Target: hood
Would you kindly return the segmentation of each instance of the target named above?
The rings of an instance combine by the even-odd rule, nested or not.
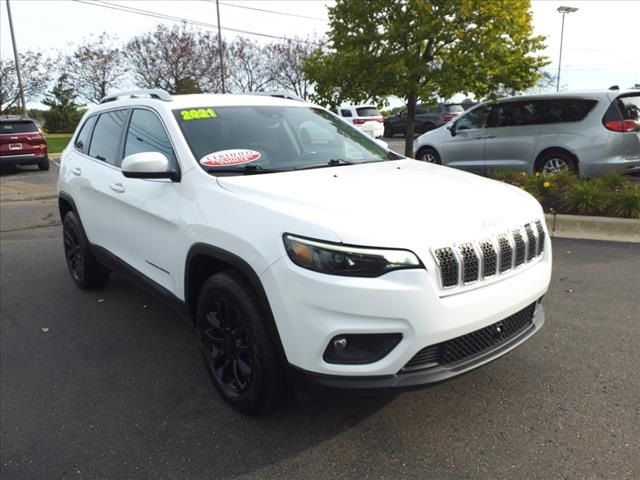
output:
[[[281,173],[216,178],[221,187],[257,204],[329,229],[344,243],[358,245],[394,248],[410,248],[481,239],[483,235],[500,232],[542,217],[542,211],[538,202],[527,193],[506,184],[450,168],[407,159],[403,160],[316,169]],[[305,236],[304,231],[289,232]]]

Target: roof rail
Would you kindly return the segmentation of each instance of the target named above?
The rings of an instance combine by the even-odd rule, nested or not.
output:
[[[250,95],[268,96],[298,101],[303,102],[305,101],[301,98],[291,93],[280,91],[274,92],[251,92]]]
[[[117,99],[126,97],[131,98],[135,98],[141,96],[147,96],[151,98],[160,100],[165,101],[172,101],[171,95],[164,90],[160,89],[139,89],[137,90],[127,91],[123,92],[119,92],[112,94],[106,96],[101,99],[100,104],[101,104],[117,100]]]

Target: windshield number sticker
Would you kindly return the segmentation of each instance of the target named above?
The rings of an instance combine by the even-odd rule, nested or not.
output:
[[[210,153],[201,158],[199,162],[201,165],[215,167],[238,165],[253,162],[260,159],[261,155],[258,151],[246,149],[231,149]]]
[[[199,109],[194,109],[184,110],[180,111],[180,115],[182,116],[182,120],[185,121],[197,120],[201,119],[216,118],[217,114],[213,108],[209,108],[205,109],[201,108]]]

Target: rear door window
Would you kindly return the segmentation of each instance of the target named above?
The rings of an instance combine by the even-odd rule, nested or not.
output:
[[[164,154],[169,161],[170,168],[177,168],[177,163],[175,154],[168,136],[163,125],[157,115],[150,111],[145,109],[135,109],[132,114],[125,142],[124,156],[144,152],[158,152]]]
[[[356,108],[357,115],[361,117],[376,117],[381,116],[380,114],[375,108],[371,107],[359,107],[361,108]]]
[[[83,153],[87,154],[91,137],[97,118],[97,116],[92,116],[87,119],[83,125],[76,139],[74,144],[77,150]]]
[[[31,121],[10,121],[4,122],[0,122],[0,134],[16,134],[33,133],[38,132],[36,125]]]
[[[340,110],[341,116],[346,117],[352,117],[352,114],[350,110],[346,109],[342,109]]]
[[[124,124],[128,113],[127,110],[119,110],[101,114],[98,118],[94,130],[89,151],[90,156],[115,166],[119,166],[121,162],[121,141]]]
[[[537,122],[535,115],[535,102],[530,102],[517,101],[515,102],[504,102],[494,105],[489,118],[489,127],[524,126],[534,124]]]

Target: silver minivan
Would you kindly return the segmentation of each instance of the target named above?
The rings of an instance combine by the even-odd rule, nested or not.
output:
[[[414,141],[414,154],[417,159],[482,173],[502,169],[509,169],[529,172],[553,172],[568,168],[578,172],[581,177],[597,176],[611,170],[629,173],[640,170],[640,90],[607,90],[590,92],[545,94],[505,98],[492,102],[481,103],[446,125],[421,135]]]

